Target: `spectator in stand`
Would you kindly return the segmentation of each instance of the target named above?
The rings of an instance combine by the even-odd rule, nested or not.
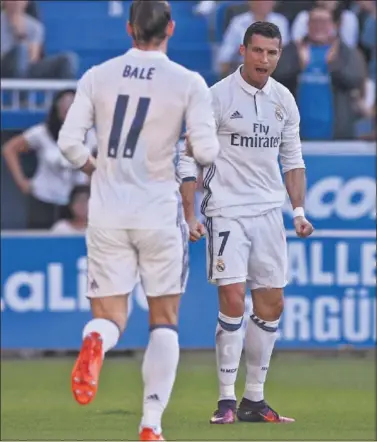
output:
[[[356,101],[356,110],[360,118],[359,118],[355,124],[355,137],[358,139],[370,141],[376,141],[376,100],[371,106],[364,97],[362,97]]]
[[[78,67],[78,59],[76,54],[72,53],[64,53],[43,57],[42,55],[44,36],[44,28],[41,22],[30,16],[25,12],[28,5],[28,0],[3,0],[3,9],[1,13],[1,78],[66,79],[72,79],[76,78]]]
[[[301,119],[301,135],[304,140],[354,139],[353,127],[356,119],[353,92],[362,89],[366,76],[366,68],[364,60],[359,50],[346,45],[336,33],[337,23],[329,9],[317,6],[309,14],[309,20],[308,35],[300,42],[293,42],[284,49],[273,77],[288,87],[295,97],[299,108]]]
[[[272,12],[276,2],[272,0],[253,0],[248,2],[250,11],[233,18],[230,23],[225,33],[224,38],[218,53],[218,59],[220,74],[223,78],[233,72],[239,65],[241,61],[241,57],[239,53],[239,49],[243,39],[246,29],[253,23],[257,21],[268,21],[273,23],[278,26],[282,35],[283,44],[289,43],[289,26],[288,21],[283,15]]]
[[[69,108],[73,101],[75,90],[64,90],[56,94],[45,123],[34,126],[27,130],[23,134],[15,136],[4,145],[2,152],[8,168],[21,192],[28,196],[28,229],[50,229],[53,224],[64,216],[72,188],[78,184],[88,184],[88,177],[80,171],[74,170],[71,165],[63,156],[57,144],[58,135]],[[36,152],[38,166],[35,174],[31,180],[26,177],[22,169],[19,155],[31,149]],[[87,137],[86,144],[89,150],[94,151],[96,142],[93,131],[89,131]]]
[[[196,3],[193,10],[195,14],[206,16],[211,14],[216,10],[218,1],[213,0],[203,0],[196,2]]]
[[[364,28],[365,21],[375,8],[375,1],[373,0],[357,0],[351,3],[350,9],[353,13],[354,12],[358,20],[360,32],[361,35]]]
[[[368,1],[363,3],[365,8],[368,8],[368,14],[366,15],[364,24],[362,29],[360,42],[363,48],[365,48],[368,52],[369,58],[369,78],[376,82],[376,17],[377,13],[376,8],[376,3],[373,1]]]
[[[306,11],[311,10],[315,3],[315,0],[283,0],[278,2],[276,7],[275,11],[284,15],[288,19],[290,27],[297,16],[301,11]]]
[[[52,226],[51,231],[57,234],[70,234],[85,233],[87,227],[88,213],[88,204],[90,193],[90,188],[86,185],[78,185],[73,188],[70,195],[68,208],[69,210],[69,217],[58,221]]]
[[[317,0],[316,5],[328,9],[329,12],[334,13],[338,13],[340,16],[340,25],[339,32],[343,42],[351,47],[356,47],[359,39],[359,25],[357,17],[354,12],[344,9],[344,3],[338,0]],[[297,16],[292,25],[291,33],[293,41],[301,41],[308,33],[309,11],[302,11]]]
[[[374,140],[376,135],[375,129],[376,107],[375,105],[376,101],[376,3],[372,0],[357,0],[351,6],[351,10],[357,15],[360,30],[359,47],[362,51],[368,64],[368,77],[362,90],[355,96],[356,108],[360,118],[356,123],[355,128],[355,134],[356,138]]]
[[[38,6],[34,0],[29,0],[26,9],[26,13],[30,16],[36,19],[36,20],[40,20],[39,10]]]
[[[297,14],[303,10],[307,10],[311,9],[314,4],[316,0],[279,0],[281,1],[276,1],[276,5],[274,9],[274,12],[284,15],[288,20],[290,27]],[[243,3],[234,2],[229,4],[225,11],[224,24],[223,33],[226,30],[230,22],[235,16],[248,12],[249,8],[248,2],[244,1]]]

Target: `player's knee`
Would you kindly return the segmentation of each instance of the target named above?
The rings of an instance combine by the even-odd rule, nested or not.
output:
[[[284,308],[284,300],[283,293],[282,289],[271,289],[264,292],[265,293],[260,293],[260,296],[253,296],[253,310],[256,315],[261,319],[268,321],[274,321],[280,318],[283,312]]]
[[[151,327],[156,326],[161,326],[165,325],[170,326],[176,326],[178,321],[178,313],[179,307],[180,295],[168,295],[170,296],[152,297],[148,297],[149,313],[149,321]]]
[[[245,309],[245,292],[244,285],[237,283],[219,287],[219,299],[220,311],[221,313],[230,317],[239,317],[243,316]]]
[[[275,306],[275,310],[279,317],[282,315],[284,308],[284,300],[283,296],[276,302]]]
[[[271,303],[266,305],[264,315],[266,320],[272,321],[276,320],[280,318],[283,312],[284,306],[284,302],[283,298],[281,298]]]
[[[114,297],[102,298],[94,298],[90,300],[92,313],[94,318],[101,319],[106,319],[111,321],[116,324],[119,329],[121,333],[125,330],[127,322],[127,305],[128,305],[126,296],[112,296]]]

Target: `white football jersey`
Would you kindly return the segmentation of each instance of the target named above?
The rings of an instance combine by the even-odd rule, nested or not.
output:
[[[260,215],[272,209],[284,205],[286,192],[279,166],[279,156],[283,173],[296,168],[305,168],[299,133],[300,116],[293,96],[282,84],[270,78],[262,90],[258,90],[244,81],[239,70],[217,83],[211,88],[217,128],[217,134],[220,144],[220,152],[214,164],[204,169],[204,184],[205,194],[202,205],[202,211],[207,216],[239,217]],[[183,180],[197,173],[194,161],[185,155],[180,160],[180,175]]]
[[[179,185],[176,179],[177,144],[184,122],[193,144],[193,154],[197,162],[206,166],[213,162],[219,150],[210,92],[203,78],[199,75],[171,61],[164,53],[157,51],[144,51],[134,48],[120,56],[88,70],[79,82],[75,98],[60,133],[58,143],[65,157],[79,169],[88,161],[89,153],[83,144],[87,130],[95,126],[98,142],[98,155],[96,161],[96,168],[91,181],[91,195],[89,205],[89,225],[102,228],[157,229],[176,225],[180,214],[180,204]]]

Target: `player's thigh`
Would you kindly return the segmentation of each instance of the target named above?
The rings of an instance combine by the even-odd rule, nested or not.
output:
[[[252,247],[249,259],[249,268],[248,285],[252,290],[266,288],[283,288],[287,283],[288,263],[286,234],[281,209],[274,209],[264,215],[257,217],[250,218],[248,228],[251,237]]]
[[[182,225],[165,229],[155,230],[132,230],[132,241],[138,252],[138,260],[140,276],[145,293],[147,297],[156,297],[170,295],[182,294],[185,290],[187,282],[189,261],[188,250],[188,239],[189,235],[188,228],[186,223],[182,223]]]
[[[225,285],[245,282],[248,270],[248,256],[250,252],[250,243],[244,231],[242,224],[236,219],[217,217],[213,217],[206,220],[207,240],[207,269],[208,279],[220,286]]]
[[[126,295],[132,291],[137,280],[137,257],[134,249],[130,243],[127,230],[117,229],[101,229],[92,227],[88,227],[86,237],[88,261],[88,298],[101,298],[118,295]]]

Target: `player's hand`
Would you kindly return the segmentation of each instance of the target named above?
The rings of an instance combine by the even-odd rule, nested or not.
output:
[[[331,46],[326,55],[326,60],[328,64],[330,64],[335,61],[338,56],[339,50],[339,39],[336,39]]]
[[[18,186],[22,193],[26,195],[30,194],[31,192],[31,182],[29,179],[25,178],[18,182]]]
[[[205,229],[203,225],[195,218],[193,218],[193,219],[187,222],[189,227],[190,241],[195,242],[201,239],[205,234]]]
[[[80,170],[90,177],[91,177],[94,172],[96,169],[96,160],[94,157],[90,156],[84,165]]]
[[[305,238],[309,236],[313,233],[314,229],[313,225],[304,217],[302,216],[298,216],[294,218],[294,224],[297,236],[303,238]]]
[[[309,48],[307,44],[303,42],[299,42],[298,44],[297,42],[297,47],[300,63],[302,69],[305,69],[308,64],[310,60],[310,53]]]

